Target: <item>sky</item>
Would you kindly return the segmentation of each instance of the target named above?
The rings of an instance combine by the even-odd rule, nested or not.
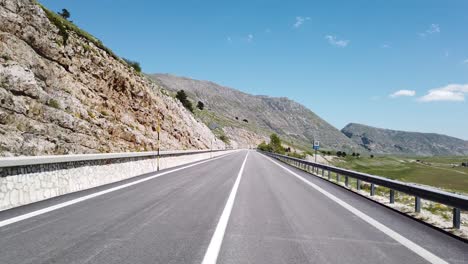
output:
[[[398,130],[440,133],[468,140],[468,0],[359,0],[349,1],[325,0],[321,1],[247,0],[226,1],[214,0],[175,0],[167,1],[131,0],[40,0],[44,5],[56,12],[67,7],[74,23],[100,39],[119,56],[140,62],[145,73],[166,73],[211,81],[249,93],[289,98],[299,102],[339,129],[351,122]]]

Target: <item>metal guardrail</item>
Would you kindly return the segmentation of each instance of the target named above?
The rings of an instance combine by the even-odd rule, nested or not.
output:
[[[335,173],[337,181],[340,182],[340,176],[345,176],[345,185],[349,186],[349,178],[353,178],[357,180],[357,189],[359,190],[361,186],[361,181],[371,183],[370,193],[372,197],[375,193],[375,187],[376,185],[385,187],[389,189],[389,198],[392,205],[395,201],[395,191],[401,192],[415,197],[415,211],[420,213],[421,207],[421,199],[424,199],[446,205],[453,208],[453,227],[460,230],[461,222],[461,210],[468,210],[468,196],[448,192],[437,189],[409,183],[406,183],[377,176],[344,169],[336,167],[308,161],[274,153],[264,152],[260,152],[262,153],[276,159],[287,163],[291,163],[295,166],[310,171],[311,170],[320,176],[320,169],[322,178],[327,174],[328,179],[331,180],[331,173]]]
[[[146,157],[151,158],[149,157],[159,158],[179,156],[188,155],[210,153],[223,151],[227,150],[186,150],[180,151],[160,151],[160,154],[156,151],[152,152],[130,152],[116,153],[94,154],[61,155],[41,156],[14,157],[0,158],[0,168],[18,167],[25,166],[46,164],[59,163],[73,162],[88,161],[105,160]]]

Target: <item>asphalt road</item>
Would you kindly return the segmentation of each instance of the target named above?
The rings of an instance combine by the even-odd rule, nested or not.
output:
[[[0,213],[0,264],[39,263],[201,263],[210,264],[206,257],[209,251],[218,263],[409,263],[436,263],[440,260],[450,263],[468,263],[468,244],[460,241],[325,181],[283,164],[290,172],[279,166],[266,157],[256,152],[242,151],[170,173],[55,210],[10,224],[2,226],[3,221],[111,188],[148,178],[155,175],[146,175],[127,181],[97,188],[6,211]],[[351,207],[417,245],[416,249],[396,240],[340,204],[337,200],[345,201]],[[228,221],[224,230],[222,223],[224,218]],[[430,253],[421,257],[421,249]],[[325,190],[329,196],[318,190]],[[229,197],[233,202],[230,208]]]

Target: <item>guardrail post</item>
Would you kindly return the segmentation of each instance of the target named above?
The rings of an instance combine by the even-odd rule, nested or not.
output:
[[[461,227],[461,210],[458,208],[453,208],[453,228],[458,229],[462,228]]]
[[[328,169],[327,174],[329,182],[331,179],[331,173]]]
[[[356,188],[357,190],[361,190],[361,182],[358,178],[356,181]]]
[[[419,197],[415,197],[415,211],[416,213],[420,213],[421,211],[421,198]]]
[[[395,192],[392,188],[390,191],[390,204],[394,204],[395,200]]]
[[[325,173],[325,171],[322,167],[322,177],[326,176],[324,175]]]
[[[372,182],[370,190],[370,195],[373,196],[375,195],[375,186]]]
[[[340,174],[336,173],[336,178],[338,184],[340,181]]]
[[[345,186],[348,187],[349,183],[349,177],[347,176],[345,176]]]

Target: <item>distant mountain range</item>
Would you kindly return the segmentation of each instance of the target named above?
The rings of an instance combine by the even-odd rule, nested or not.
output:
[[[444,135],[429,133],[408,132],[377,128],[360,124],[351,123],[341,130],[344,134],[350,138],[356,143],[373,153],[380,154],[414,155],[421,156],[459,155],[468,155],[468,141]]]
[[[255,145],[268,138],[271,133],[278,133],[288,144],[292,141],[293,145],[311,146],[315,138],[319,140],[323,147],[331,149],[348,150],[354,149],[361,150],[360,146],[351,140],[338,130],[304,106],[285,97],[277,98],[259,95],[252,95],[207,81],[202,81],[165,74],[154,74],[148,76],[162,86],[173,92],[184,90],[194,102],[202,101],[207,108],[203,111],[196,111],[195,115],[200,118],[211,128],[221,128],[228,137],[238,145]]]

